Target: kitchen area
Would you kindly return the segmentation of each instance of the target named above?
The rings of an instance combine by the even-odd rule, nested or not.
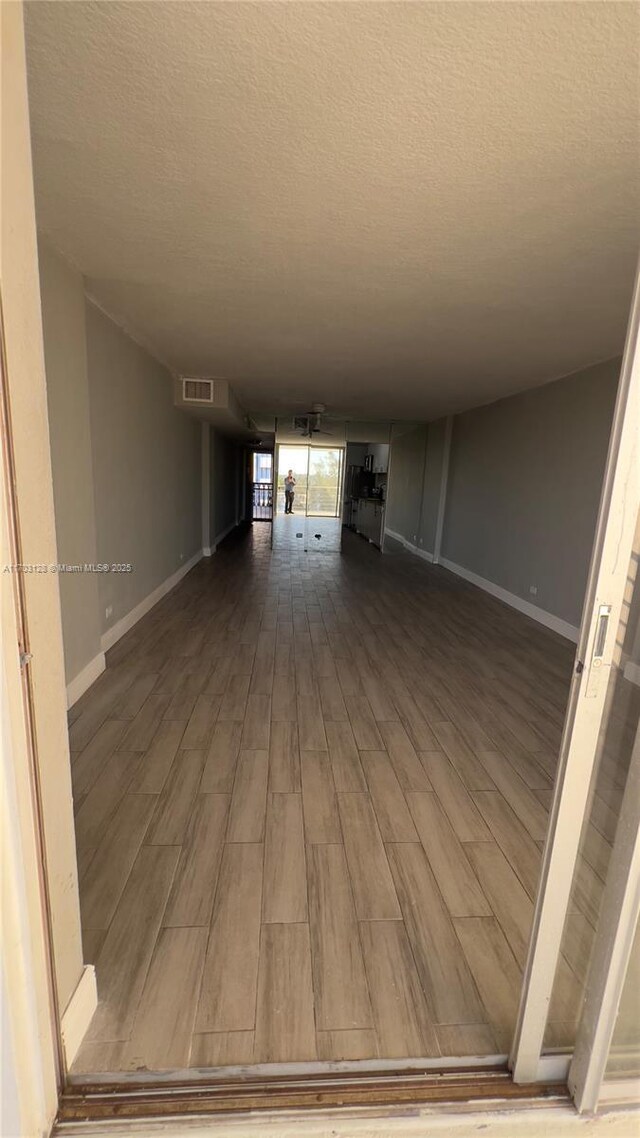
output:
[[[347,443],[343,504],[343,525],[359,534],[379,549],[382,548],[390,444],[383,442]]]

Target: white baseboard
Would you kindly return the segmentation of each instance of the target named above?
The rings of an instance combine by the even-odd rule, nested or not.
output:
[[[104,652],[100,652],[70,681],[66,688],[67,698],[67,709],[71,708],[96,680],[105,669],[106,665]]]
[[[625,678],[635,685],[640,686],[640,664],[628,659],[624,666],[623,673]]]
[[[494,596],[498,599],[575,643],[578,641],[579,629],[560,618],[508,591],[500,586],[445,558],[441,558],[438,564]],[[397,541],[410,552],[429,562],[433,563],[433,554],[416,546],[400,534],[386,527],[385,534]],[[640,667],[632,664],[632,669],[637,669],[640,676]],[[629,678],[625,667],[625,676]]]
[[[441,558],[440,565],[494,596],[505,603],[554,631],[565,638],[577,643],[579,631],[577,627],[527,601],[498,585],[447,559]]]
[[[87,1030],[98,1003],[96,976],[94,965],[85,965],[79,982],[61,1018],[61,1034],[67,1070],[71,1067]]]
[[[140,603],[103,634],[101,638],[101,647],[103,652],[107,651],[139,621],[161,599],[177,585],[180,581],[203,557],[203,550],[199,549],[193,557],[162,583]]]
[[[409,551],[430,563],[433,563],[433,554],[430,552],[421,548],[410,542],[403,536],[397,532],[385,527],[385,536],[388,536],[400,543]]]

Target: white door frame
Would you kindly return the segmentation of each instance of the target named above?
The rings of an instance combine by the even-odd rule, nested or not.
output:
[[[635,286],[608,453],[576,659],[559,756],[559,769],[554,792],[517,1023],[510,1059],[514,1080],[520,1084],[539,1080],[543,1039],[597,749],[598,739],[622,607],[640,500],[640,277]]]
[[[617,402],[588,588],[578,658],[586,664],[581,675],[574,675],[562,747],[560,773],[555,793],[521,1007],[513,1052],[513,1074],[517,1082],[534,1081],[546,1063],[539,1058],[595,751],[595,739],[600,719],[640,494],[638,483],[640,419],[638,360],[639,297],[636,289]],[[22,192],[10,201],[29,238],[28,254],[10,256],[23,230],[6,225],[11,241],[5,265],[16,266],[10,283],[24,289],[11,298],[12,317],[24,317],[17,338],[12,326],[12,344],[18,340],[25,361],[22,410],[24,422],[30,410],[31,434],[21,439],[21,484],[30,504],[44,495],[45,541],[48,561],[56,562],[46,416],[46,392],[42,370],[33,207],[30,165],[21,4],[2,5],[3,35],[9,35],[8,69],[19,95],[20,151],[14,149],[11,166],[21,174],[11,185]],[[15,909],[22,908],[25,940],[10,941],[13,1007],[20,1001],[37,1005],[30,1040],[21,1022],[15,1038],[25,1109],[38,1097],[41,1134],[51,1119],[59,1065],[57,1025],[52,1023],[51,1002],[56,996],[47,962],[46,926],[38,887],[37,810],[30,798],[24,717],[11,722],[21,758],[15,769],[18,802],[29,825],[14,817],[18,857],[3,859],[5,869],[25,867],[25,888],[15,889]],[[38,643],[33,672],[40,673],[33,693],[36,719],[41,716],[39,736],[42,748],[59,754],[66,729],[59,602],[49,597],[47,609],[31,588],[32,632]],[[56,959],[82,969],[76,877],[60,873],[68,910],[57,915],[71,927],[70,949]],[[56,789],[64,804],[63,820],[72,810],[67,758],[64,752],[46,789]],[[600,604],[611,605],[602,660],[591,668]],[[13,650],[7,671],[13,693],[10,709],[21,708],[18,657]],[[61,841],[49,843],[50,854],[72,852],[72,825],[59,827]],[[50,705],[43,700],[42,692],[55,690],[56,700]],[[15,105],[6,122],[16,119]],[[58,774],[64,767],[65,785]]]
[[[585,1000],[567,1083],[579,1112],[594,1112],[597,1108],[640,911],[640,725],[637,730],[613,849],[610,860],[598,923],[598,928],[585,989]]]

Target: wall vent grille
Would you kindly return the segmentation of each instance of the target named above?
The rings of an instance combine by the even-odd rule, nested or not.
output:
[[[211,404],[214,402],[214,380],[189,379],[183,378],[182,382],[183,388],[183,402],[203,404],[204,403]]]

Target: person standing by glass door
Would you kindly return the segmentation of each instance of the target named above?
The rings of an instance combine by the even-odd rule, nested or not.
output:
[[[289,469],[284,481],[285,495],[285,507],[284,512],[290,514],[293,512],[293,503],[295,495],[295,489],[296,481],[292,469]]]

